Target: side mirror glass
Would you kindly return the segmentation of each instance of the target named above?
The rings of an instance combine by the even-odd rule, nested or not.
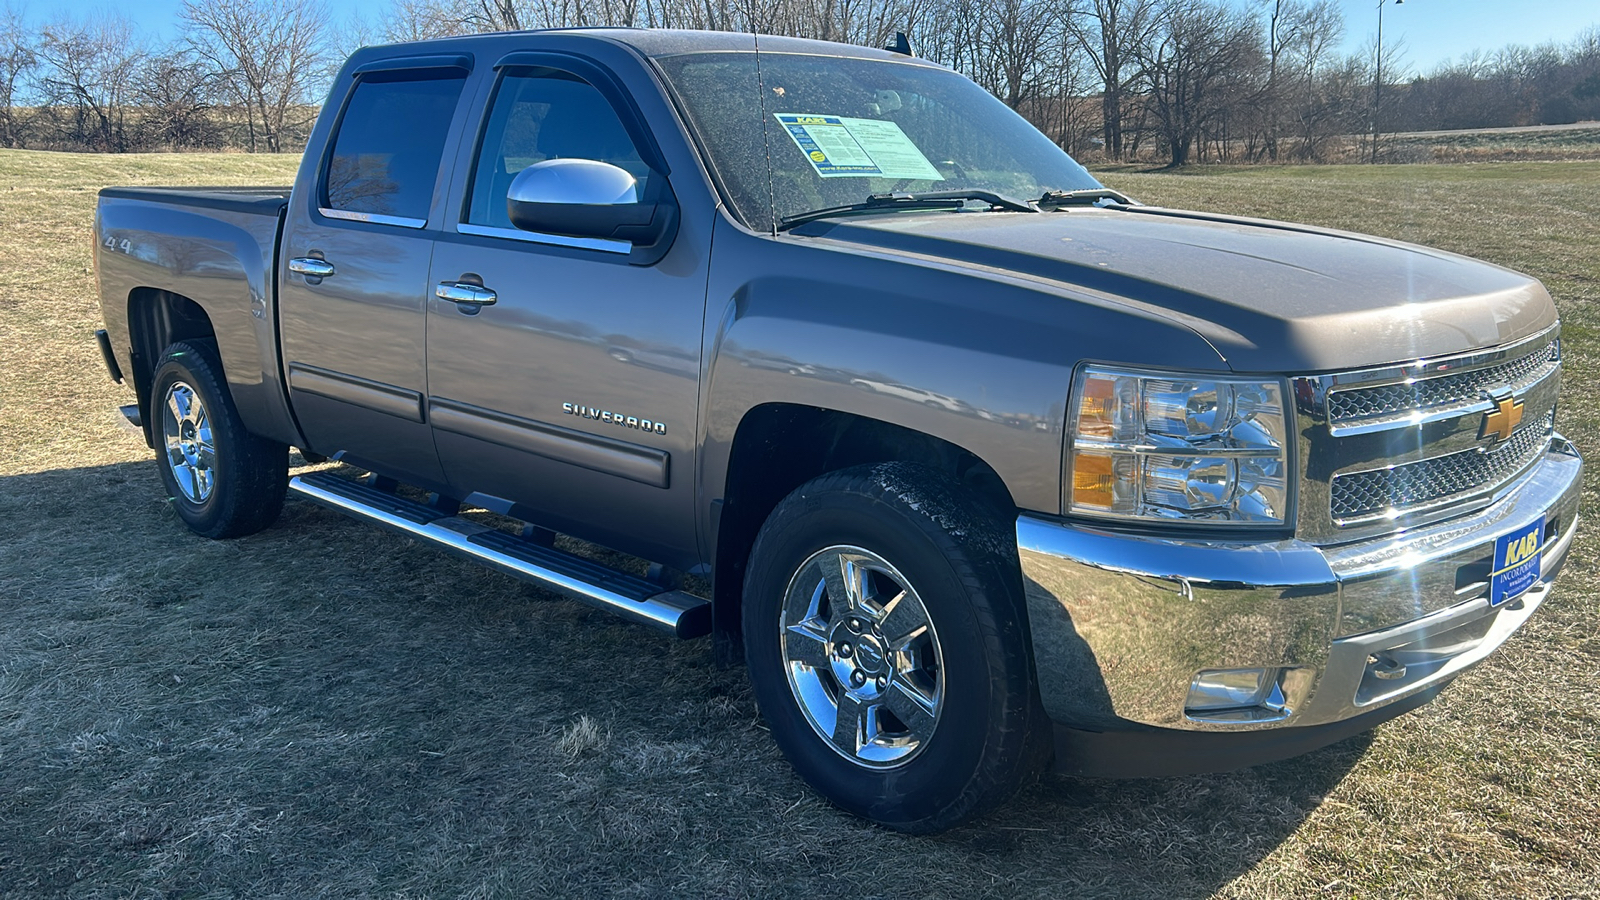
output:
[[[508,189],[507,204],[510,221],[518,229],[536,233],[626,241],[634,246],[629,261],[638,264],[652,264],[666,252],[676,231],[676,204],[662,177],[653,175],[648,181],[647,197],[642,197],[637,181],[628,171],[608,163],[584,159],[565,158],[548,160],[528,166],[516,175]]]

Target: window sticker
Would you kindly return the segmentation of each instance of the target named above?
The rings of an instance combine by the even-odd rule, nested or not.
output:
[[[882,177],[942,181],[943,177],[895,122],[826,115],[775,113],[775,117],[785,129],[820,177]]]

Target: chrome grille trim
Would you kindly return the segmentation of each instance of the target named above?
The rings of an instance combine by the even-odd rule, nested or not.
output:
[[[1447,504],[1495,487],[1515,477],[1548,449],[1553,431],[1553,414],[1549,414],[1517,430],[1509,439],[1492,448],[1474,448],[1434,458],[1386,468],[1335,475],[1332,482],[1331,511],[1334,519],[1341,524],[1384,518]]]
[[[1444,411],[1440,408],[1471,406],[1481,401],[1486,390],[1522,390],[1550,374],[1559,364],[1559,340],[1552,340],[1527,355],[1494,365],[1382,386],[1336,390],[1330,393],[1327,401],[1330,424],[1336,426],[1372,420],[1385,420],[1410,417],[1413,413]]]
[[[1368,540],[1464,515],[1492,504],[1521,482],[1540,457],[1530,449],[1522,466],[1497,465],[1485,475],[1452,482],[1412,481],[1421,474],[1449,475],[1454,469],[1415,469],[1398,476],[1407,481],[1398,486],[1366,479],[1344,480],[1365,473],[1397,469],[1470,452],[1484,454],[1493,449],[1479,437],[1485,416],[1496,408],[1493,399],[1509,389],[1524,405],[1523,425],[1531,429],[1553,418],[1562,382],[1558,322],[1538,334],[1492,348],[1341,372],[1303,375],[1292,378],[1297,478],[1296,535],[1318,546]],[[1463,376],[1480,384],[1479,396],[1422,409],[1394,409],[1383,415],[1334,421],[1335,397],[1399,386],[1415,399],[1421,382]],[[1449,395],[1445,388],[1428,388],[1427,399]],[[1462,490],[1453,489],[1468,480],[1477,486]],[[1341,492],[1337,503],[1333,495],[1336,481]]]

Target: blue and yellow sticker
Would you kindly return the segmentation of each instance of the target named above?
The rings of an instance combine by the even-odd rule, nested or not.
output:
[[[850,177],[875,177],[932,181],[941,181],[944,177],[894,121],[818,114],[774,113],[775,117],[821,178]]]
[[[850,132],[844,120],[838,116],[774,114],[821,177],[857,176],[878,176],[882,174],[881,169]]]
[[[1490,601],[1492,606],[1497,606],[1522,594],[1538,581],[1541,570],[1542,549],[1541,544],[1545,522],[1541,519],[1497,539],[1495,544]]]

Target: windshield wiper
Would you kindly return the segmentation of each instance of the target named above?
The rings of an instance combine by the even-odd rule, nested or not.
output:
[[[1051,190],[1044,193],[1035,203],[1042,209],[1073,205],[1094,205],[1107,200],[1120,205],[1138,205],[1119,191],[1101,187],[1097,188],[1063,191]]]
[[[987,202],[992,209],[1020,212],[1037,212],[1034,207],[1022,201],[1009,198],[994,192],[982,190],[953,190],[947,191],[872,194],[860,203],[820,209],[785,217],[778,226],[778,230],[783,231],[817,219],[902,209],[923,209],[958,208],[970,201]]]

